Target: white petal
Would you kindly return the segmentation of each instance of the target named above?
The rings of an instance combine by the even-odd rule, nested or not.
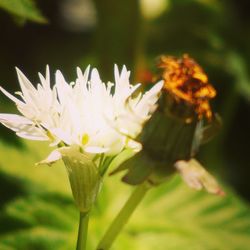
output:
[[[65,81],[64,77],[60,71],[58,69],[56,72],[56,87],[59,100],[61,104],[66,104],[70,97],[71,97],[72,91],[72,87]]]
[[[48,140],[48,138],[45,133],[41,128],[36,127],[36,125],[30,120],[22,116],[13,114],[0,114],[0,122],[5,126],[16,132],[17,135],[24,138],[34,140]]]
[[[80,81],[86,83],[88,79],[89,76],[90,66],[89,64],[88,66],[84,72],[84,74],[82,74],[82,72],[80,68],[78,66],[77,69],[77,75]]]
[[[118,97],[119,98],[123,97],[122,100],[123,102],[130,94],[130,87],[133,86],[129,84],[130,71],[127,71],[125,64],[122,69],[121,74],[119,74],[119,71],[117,66],[116,64],[114,68],[115,80],[115,91],[114,95]]]
[[[64,142],[68,145],[72,144],[73,143],[72,138],[70,135],[70,134],[67,133],[67,131],[65,131],[60,128],[54,128],[50,129],[50,132],[54,135],[59,139]]]
[[[119,72],[117,64],[116,65],[115,63],[114,68],[115,82],[118,83],[120,78]]]
[[[45,164],[50,165],[54,163],[62,158],[62,156],[58,149],[57,149],[53,151],[52,151],[46,159],[41,161],[37,163],[36,164],[36,165],[40,165]]]
[[[21,127],[24,125],[32,125],[33,123],[33,122],[26,118],[22,116],[13,114],[5,114],[1,113],[0,116],[0,122],[3,123],[8,124],[13,126],[12,130],[17,131],[18,131],[20,126]]]
[[[23,90],[28,90],[35,91],[35,88],[25,75],[23,74],[21,70],[19,70],[16,66],[16,69],[20,85],[22,90],[25,89]]]
[[[45,141],[49,140],[49,138],[36,129],[35,130],[33,126],[32,128],[29,129],[29,132],[16,132],[17,135],[22,138],[31,140],[40,141]]]
[[[50,74],[49,65],[46,65],[46,82],[48,85],[49,88],[50,86]]]
[[[158,98],[159,95],[164,83],[163,81],[160,81],[155,85],[148,91],[144,94],[142,98],[138,103],[136,110],[140,116],[146,116],[149,114],[147,113],[152,113],[156,107],[155,104],[157,102]]]
[[[141,85],[141,83],[136,83],[138,84],[134,85],[130,88],[130,95],[132,95]]]
[[[120,75],[123,80],[123,78],[128,79],[130,76],[130,71],[128,71],[125,65],[123,65],[121,73],[121,75]]]
[[[133,151],[137,153],[137,152],[141,151],[142,147],[141,143],[137,142],[134,140],[130,139],[129,141],[128,139],[127,146],[127,147],[132,149]]]
[[[98,71],[95,67],[91,72],[91,76],[90,81],[91,85],[90,85],[93,90],[92,94],[99,94],[100,92],[100,88],[102,84],[102,82]]]
[[[12,95],[3,88],[0,86],[0,89],[4,95],[5,95],[11,100],[17,104],[19,105],[23,105],[25,103],[21,101],[14,96]]]
[[[40,73],[38,73],[41,83],[46,90],[49,90],[50,88],[50,74],[49,67],[50,66],[46,65],[46,77],[45,77]]]
[[[16,67],[16,69],[20,86],[22,91],[24,100],[27,102],[33,103],[35,98],[35,95],[37,91],[35,88],[32,84],[22,72]]]

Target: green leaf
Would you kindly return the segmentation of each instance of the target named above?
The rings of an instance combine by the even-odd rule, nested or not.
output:
[[[192,191],[183,184],[179,177],[176,176],[172,181],[163,185],[157,189],[152,190],[142,205],[138,209],[133,216],[123,235],[120,236],[114,246],[114,249],[123,249],[122,242],[130,245],[129,249],[145,250],[156,249],[162,250],[167,249],[173,250],[192,249],[209,249],[213,250],[228,249],[246,249],[250,242],[249,236],[250,228],[250,211],[248,207],[233,195],[229,194],[223,198],[206,194],[203,192]]]
[[[225,188],[227,195],[223,197],[213,196],[201,191],[194,191],[188,188],[177,175],[169,181],[151,190],[136,211],[122,233],[114,244],[112,249],[127,250],[181,250],[185,249],[206,250],[218,250],[225,249],[230,250],[247,249],[250,244],[250,208],[229,189]],[[34,163],[44,159],[49,152],[49,148],[42,143],[32,142],[24,143],[24,147],[20,148],[8,145],[0,142],[0,249],[7,250],[50,250],[54,249],[67,250],[74,249],[77,235],[78,211],[74,204],[64,164],[58,164],[53,167],[35,167]],[[132,187],[120,182],[121,174],[104,179],[103,189],[99,195],[99,199],[91,215],[88,249],[94,249],[103,234],[132,191]]]
[[[123,165],[122,165],[125,161],[129,159],[135,155],[135,152],[131,149],[129,148],[124,150],[115,157],[114,158],[111,162],[109,166],[110,169],[112,170],[111,175],[115,174],[120,171],[127,169],[127,167]]]
[[[42,23],[46,23],[47,21],[47,19],[42,15],[40,11],[36,6],[33,0],[0,0],[0,7],[11,14],[23,19],[26,19],[35,22]]]

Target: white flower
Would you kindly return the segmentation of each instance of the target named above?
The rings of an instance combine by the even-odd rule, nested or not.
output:
[[[21,88],[21,92],[16,93],[22,98],[17,98],[0,87],[0,90],[16,104],[21,115],[0,113],[0,122],[7,127],[15,131],[18,136],[33,140],[46,140],[50,141],[52,146],[59,146],[64,145],[65,147],[76,148],[93,158],[96,154],[103,154],[106,156],[114,156],[120,153],[124,148],[132,148],[135,152],[140,150],[141,146],[138,142],[134,141],[142,129],[144,122],[148,120],[155,109],[158,98],[163,82],[159,82],[143,95],[140,93],[134,97],[134,93],[141,84],[133,85],[129,83],[130,72],[124,66],[120,74],[116,65],[115,68],[115,83],[108,82],[107,84],[103,83],[96,68],[91,71],[89,66],[84,73],[77,67],[77,77],[76,81],[68,84],[60,71],[56,71],[55,84],[51,89],[50,82],[49,68],[46,69],[46,78],[39,73],[40,82],[36,89],[18,68],[17,70],[18,78]],[[46,159],[48,163],[60,159],[60,149],[53,153]]]
[[[89,66],[84,73],[77,67],[77,80],[68,84],[60,71],[56,71],[55,84],[52,89],[50,83],[49,68],[47,67],[45,78],[39,73],[40,82],[36,89],[19,69],[17,71],[21,92],[16,93],[22,98],[17,98],[0,87],[1,91],[15,103],[21,115],[0,113],[0,122],[7,127],[15,131],[18,136],[33,140],[49,140],[51,146],[57,146],[44,161],[39,163],[51,164],[62,158],[67,170],[75,202],[80,211],[85,212],[89,210],[94,202],[101,186],[102,178],[114,157],[118,155],[124,159],[130,157],[141,149],[141,145],[135,139],[141,131],[145,121],[149,119],[155,108],[163,82],[159,82],[143,95],[140,93],[134,97],[134,93],[140,85],[130,85],[129,80],[130,73],[124,66],[120,74],[115,65],[115,83],[110,82],[106,84],[101,81],[98,71],[94,69],[90,72]]]
[[[9,98],[16,103],[18,109],[22,114],[24,116],[9,114],[0,114],[0,122],[7,127],[15,131],[18,136],[33,140],[49,140],[49,138],[46,130],[44,129],[45,125],[51,127],[56,126],[55,122],[58,118],[59,103],[57,97],[56,88],[51,89],[50,86],[49,68],[47,66],[46,73],[46,79],[39,73],[41,84],[37,84],[37,90],[23,74],[18,68],[17,70],[18,78],[22,92],[17,92],[16,94],[20,95],[22,100],[19,99],[9,93],[0,86],[0,90]]]

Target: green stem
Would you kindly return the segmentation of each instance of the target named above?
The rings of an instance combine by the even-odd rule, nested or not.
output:
[[[110,249],[111,246],[123,228],[126,224],[133,213],[134,211],[142,200],[145,195],[149,189],[150,187],[148,183],[144,182],[144,183],[138,186],[134,191],[116,217],[110,226],[101,240],[98,245],[97,250],[105,250]]]
[[[80,216],[79,225],[78,234],[77,245],[76,250],[84,250],[86,249],[87,237],[88,228],[89,214],[88,212],[82,213],[84,212],[80,212]]]

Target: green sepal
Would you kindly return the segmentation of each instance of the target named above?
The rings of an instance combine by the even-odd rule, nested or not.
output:
[[[127,169],[129,168],[129,164],[122,164],[125,162],[136,154],[133,149],[128,148],[126,149],[125,149],[115,157],[113,159],[109,166],[109,168],[113,171],[109,174],[112,175],[113,175],[117,173]]]
[[[138,153],[133,157],[125,161],[120,165],[114,171],[110,173],[110,175],[114,175],[115,174],[123,171],[127,171],[125,175],[123,176],[122,181],[128,184],[133,185],[137,185],[142,183],[147,180],[151,185],[158,185],[168,179],[169,177],[175,170],[172,165],[170,168],[165,162],[157,162],[153,160],[144,152],[146,151],[142,151]]]
[[[67,169],[69,179],[74,199],[77,206],[81,212],[88,212],[91,208],[95,201],[99,192],[100,187],[102,180],[97,167],[94,163],[88,156],[84,154],[79,151],[69,149],[61,150],[62,156],[63,161]]]
[[[151,163],[150,165],[150,159],[145,159],[146,155],[143,154],[143,152],[140,152],[135,155],[135,152],[131,149],[128,148],[123,151],[117,156],[114,159],[111,163],[110,166],[111,169],[115,169],[109,175],[113,175],[122,171],[128,170],[128,171],[122,179],[125,183],[132,185],[136,185],[142,183],[152,172],[153,164]]]
[[[143,148],[145,152],[153,161],[162,163],[164,162],[167,166],[169,163],[173,164],[176,160],[183,159],[189,159],[191,155],[191,152],[194,135],[196,130],[197,122],[187,123],[180,118],[168,115],[160,110],[157,110],[154,114],[150,121],[146,125],[141,136]]]
[[[143,151],[141,152],[140,152],[132,158],[127,161],[122,165],[120,169],[128,169],[127,173],[126,174],[122,179],[125,183],[132,185],[136,185],[140,184],[146,180],[152,173],[154,168],[154,162],[149,158],[148,158],[146,154],[145,155]]]

